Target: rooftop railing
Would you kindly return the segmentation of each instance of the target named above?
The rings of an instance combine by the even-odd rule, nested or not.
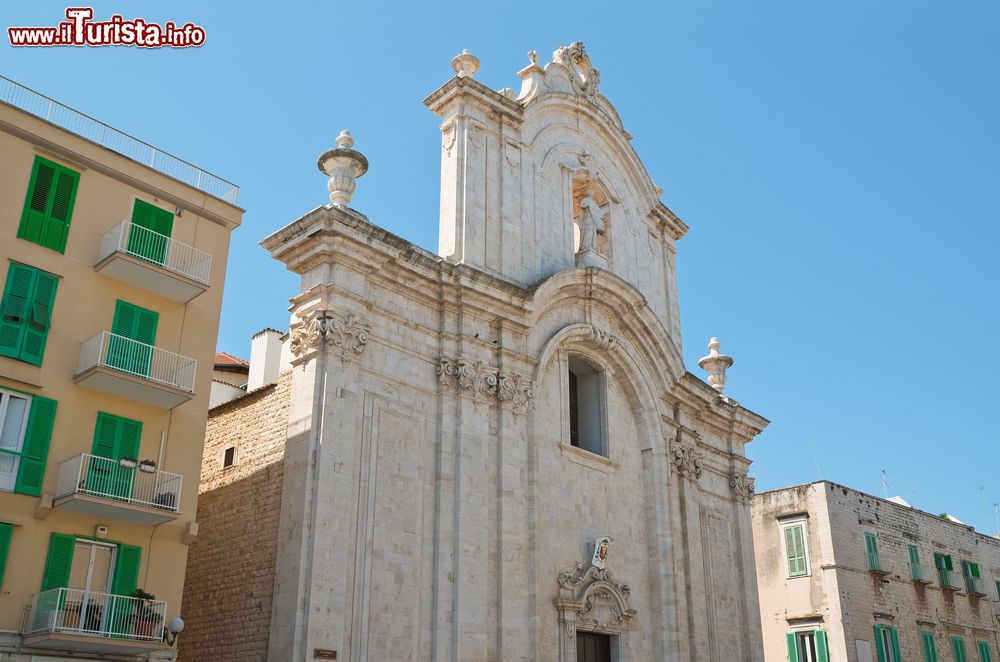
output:
[[[71,132],[206,193],[235,205],[237,201],[239,187],[192,164],[65,105],[5,77],[0,75],[0,101],[12,106]]]

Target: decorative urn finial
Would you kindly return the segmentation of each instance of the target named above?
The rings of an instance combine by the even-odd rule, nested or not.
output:
[[[353,149],[354,140],[347,129],[341,131],[335,141],[336,147],[326,151],[318,158],[318,167],[320,171],[329,176],[327,186],[331,203],[338,206],[347,206],[355,189],[355,179],[364,175],[368,168],[367,158],[359,152]]]
[[[469,54],[464,48],[462,53],[452,59],[451,65],[459,78],[463,78],[467,77],[472,78],[478,70],[480,66],[480,60],[473,55]]]
[[[733,365],[734,361],[731,357],[723,355],[718,351],[721,345],[716,337],[712,337],[707,345],[710,350],[709,355],[702,358],[698,361],[698,365],[708,372],[708,382],[715,390],[721,394],[724,389],[726,381],[726,370]]]

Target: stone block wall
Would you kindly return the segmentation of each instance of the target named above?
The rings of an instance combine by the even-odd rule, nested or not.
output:
[[[190,547],[182,610],[187,627],[178,640],[179,660],[209,662],[266,660],[270,629],[289,399],[292,373],[286,371],[275,385],[265,387],[210,411],[205,442],[198,510],[199,534]],[[222,466],[227,448],[234,448],[234,463],[228,467]]]

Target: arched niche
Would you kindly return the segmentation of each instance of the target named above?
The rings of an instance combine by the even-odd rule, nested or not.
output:
[[[603,184],[590,175],[589,170],[583,169],[574,173],[571,180],[572,214],[574,237],[573,251],[578,257],[583,252],[591,250],[604,259],[606,268],[611,268],[613,258],[612,245],[613,200]]]

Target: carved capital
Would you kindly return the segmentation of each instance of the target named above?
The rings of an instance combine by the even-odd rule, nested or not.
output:
[[[737,498],[744,503],[750,503],[754,497],[755,491],[755,479],[746,473],[734,472],[731,477],[729,483]]]
[[[703,466],[704,452],[692,444],[687,444],[678,439],[673,442],[671,449],[671,461],[676,471],[681,475],[694,480],[699,479],[703,471]]]
[[[329,310],[321,309],[303,316],[298,314],[295,321],[290,325],[290,349],[295,359],[293,363],[303,363],[325,348],[332,348],[339,351],[344,355],[360,356],[366,348],[372,327],[354,313],[350,313],[343,317],[339,317]]]
[[[479,361],[474,362],[464,359],[455,359],[441,358],[435,370],[440,384],[447,389],[467,393],[478,399],[487,400],[496,400],[517,409],[523,409],[529,406],[533,398],[533,386],[530,380],[515,373],[502,372]]]
[[[512,406],[520,408],[527,407],[529,403],[533,398],[533,388],[530,381],[515,373],[498,372],[498,393],[499,401],[508,403]]]

